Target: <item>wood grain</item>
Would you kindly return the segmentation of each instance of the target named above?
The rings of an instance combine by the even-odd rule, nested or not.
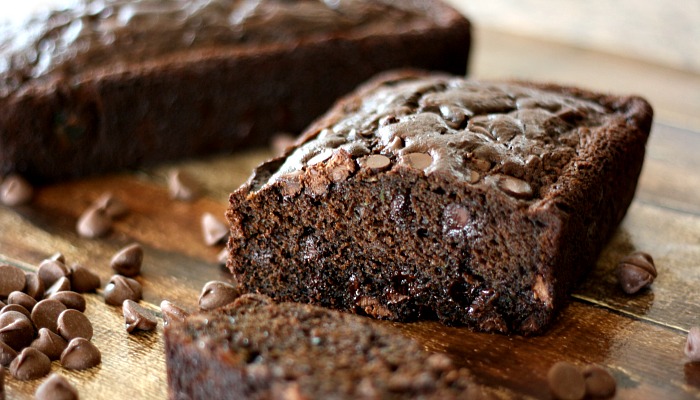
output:
[[[673,117],[690,113],[692,109],[676,107],[672,94],[660,95],[661,119],[654,126],[636,198],[621,226],[592,271],[572,297],[572,301],[546,335],[530,338],[473,333],[463,328],[448,328],[434,322],[403,324],[376,322],[421,342],[427,349],[446,353],[458,364],[469,368],[479,382],[520,394],[525,398],[550,399],[545,380],[547,369],[556,361],[569,360],[578,364],[597,363],[609,368],[619,383],[619,399],[700,399],[700,363],[688,363],[682,352],[688,328],[700,324],[700,156],[700,125],[686,125],[691,119]],[[144,286],[144,304],[156,311],[161,300],[169,299],[193,311],[201,287],[207,280],[231,278],[215,261],[221,246],[206,246],[201,238],[200,219],[204,211],[223,216],[229,192],[246,179],[252,167],[272,154],[267,149],[229,156],[191,161],[37,188],[35,200],[29,205],[16,208],[0,207],[0,261],[33,271],[41,260],[60,250],[70,262],[78,262],[95,270],[104,284],[111,275],[109,260],[118,249],[134,241],[144,245],[144,268],[139,280]],[[119,308],[105,305],[99,293],[88,295],[88,315],[95,325],[95,342],[103,353],[103,365],[84,372],[65,371],[55,362],[52,370],[65,376],[78,387],[83,399],[167,399],[162,323],[155,333],[127,335]],[[107,190],[126,203],[131,212],[115,223],[114,231],[104,239],[88,240],[75,234],[76,219],[89,204]],[[653,254],[660,274],[650,289],[636,296],[625,295],[618,287],[612,272],[620,258],[636,248]],[[202,181],[205,195],[192,203],[170,200],[163,176],[173,167],[184,169]],[[31,399],[40,381],[22,382],[6,377],[7,399]],[[568,64],[570,81],[583,83],[584,67],[596,61],[596,54],[574,52],[585,60],[581,67]],[[539,76],[556,67],[533,61],[510,65],[516,71],[532,67],[544,68],[531,74]],[[626,63],[615,73],[647,77],[649,68]],[[497,36],[488,40],[526,56],[528,48],[512,49],[513,42]],[[495,55],[491,62],[515,59],[516,55]],[[536,45],[555,53],[559,46]],[[492,64],[494,73],[503,66]]]

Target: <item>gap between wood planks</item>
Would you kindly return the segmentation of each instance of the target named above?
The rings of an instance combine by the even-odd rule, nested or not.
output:
[[[682,333],[686,334],[690,331],[682,327],[671,324],[665,323],[656,319],[636,314],[632,312],[617,308],[603,301],[583,295],[574,293],[571,296],[574,301],[578,301],[579,303],[591,305],[597,308],[600,308],[625,317],[641,321]]]

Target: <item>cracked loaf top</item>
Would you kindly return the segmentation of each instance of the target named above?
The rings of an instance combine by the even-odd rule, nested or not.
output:
[[[595,94],[572,88],[524,83],[486,82],[445,75],[400,72],[381,77],[365,86],[354,96],[347,98],[313,126],[284,159],[267,165],[275,170],[257,171],[251,182],[253,191],[274,183],[289,185],[293,178],[318,163],[326,161],[343,149],[355,159],[358,167],[377,171],[406,168],[421,170],[428,176],[435,175],[466,184],[493,186],[517,200],[532,201],[542,198],[555,182],[565,167],[580,151],[595,128],[632,123],[639,111],[631,99]]]
[[[387,31],[387,20],[393,27],[404,24],[413,29],[421,29],[439,23],[439,15],[425,15],[433,12],[430,5],[420,1],[357,0],[75,0],[63,0],[59,7],[28,15],[20,21],[0,23],[0,94],[11,93],[28,80],[40,78],[56,71],[70,75],[94,67],[114,67],[123,64],[147,61],[156,56],[174,55],[192,49],[208,49],[224,47],[242,48],[288,42],[321,34],[326,34],[341,37],[358,33],[377,34]]]

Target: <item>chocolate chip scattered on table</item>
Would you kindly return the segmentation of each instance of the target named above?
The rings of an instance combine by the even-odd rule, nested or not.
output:
[[[123,302],[122,309],[125,325],[125,327],[128,333],[134,333],[137,331],[150,331],[156,328],[157,324],[157,320],[155,314],[148,309],[138,304],[137,302],[128,299]]]
[[[31,347],[24,348],[10,364],[10,371],[13,377],[19,380],[32,380],[40,378],[47,375],[50,371],[51,367],[51,362],[48,356],[36,349]]]
[[[29,203],[32,199],[34,191],[33,187],[22,176],[15,174],[10,174],[0,183],[0,203],[11,207],[23,205]]]
[[[198,197],[201,190],[200,187],[200,183],[191,175],[179,169],[174,169],[168,173],[167,180],[170,197],[175,200],[188,201],[193,201]]]
[[[201,220],[201,225],[203,237],[205,244],[212,246],[224,240],[229,235],[229,229],[227,225],[212,214],[207,212],[202,215]]]
[[[68,369],[77,370],[82,370],[94,367],[101,363],[101,353],[93,343],[86,339],[79,337],[71,340],[66,348],[61,355],[60,361],[62,366]]]
[[[201,292],[199,299],[199,306],[201,310],[212,310],[224,306],[233,302],[242,294],[239,288],[232,284],[221,281],[210,281],[205,284]]]
[[[173,321],[183,321],[190,314],[180,307],[167,300],[163,300],[160,305],[161,310],[165,326],[168,325]]]
[[[24,272],[19,268],[9,265],[0,265],[0,298],[6,298],[11,293],[15,291],[23,291],[26,281]]]
[[[559,361],[550,368],[547,375],[547,379],[551,394],[555,399],[562,400],[580,400],[586,398],[595,398],[599,399],[610,398],[616,393],[616,381],[608,371],[602,367],[594,364],[587,365],[582,368],[568,361]]]
[[[112,220],[104,209],[91,207],[84,211],[79,218],[76,224],[76,230],[79,235],[83,237],[92,239],[104,237],[112,230],[113,224]]]
[[[141,271],[143,261],[144,253],[142,246],[136,242],[121,249],[116,253],[115,253],[110,262],[110,266],[115,273],[128,277],[133,277],[139,275]]]
[[[78,400],[79,397],[76,389],[67,379],[55,373],[49,376],[37,389],[35,393],[35,400]]]
[[[652,256],[644,252],[634,252],[620,260],[617,267],[617,277],[622,289],[628,294],[634,294],[651,285],[657,276],[657,271]]]
[[[691,362],[700,362],[700,326],[697,326],[690,328],[687,338],[685,348],[685,354]]]
[[[142,286],[137,280],[119,275],[113,275],[108,282],[103,292],[103,296],[106,304],[117,306],[121,306],[126,299],[138,302],[142,297]]]

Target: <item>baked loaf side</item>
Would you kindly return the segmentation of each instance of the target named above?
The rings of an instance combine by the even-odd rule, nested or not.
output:
[[[478,330],[530,334],[542,331],[565,302],[574,284],[594,265],[600,251],[622,219],[633,197],[652,117],[651,107],[641,98],[609,96],[561,86],[526,83],[479,82],[445,75],[405,71],[381,75],[344,99],[317,121],[288,153],[261,165],[248,182],[231,195],[227,216],[232,225],[229,267],[242,286],[287,301],[309,302],[395,321],[435,317],[447,324],[467,325]]]
[[[299,132],[337,99],[380,70],[410,66],[464,74],[470,41],[469,22],[455,11],[438,0],[397,2],[374,0],[326,2],[319,0],[291,2],[279,0],[224,1],[198,0],[86,0],[37,14],[20,24],[0,25],[0,173],[18,172],[35,181],[63,179],[180,158],[218,152],[231,152],[244,147],[264,143],[276,131]]]
[[[275,304],[268,297],[260,295],[244,295],[231,305],[215,312],[188,317],[185,321],[168,325],[165,329],[166,358],[170,398],[179,400],[224,398],[249,399],[467,399],[503,398],[504,394],[491,391],[474,383],[466,370],[455,367],[446,355],[427,353],[414,341],[375,325],[365,318],[307,305],[288,303]]]

